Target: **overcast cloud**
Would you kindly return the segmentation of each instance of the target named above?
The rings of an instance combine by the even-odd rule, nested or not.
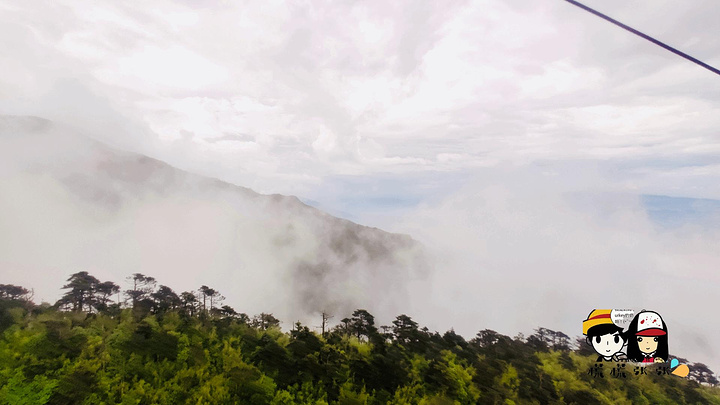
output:
[[[592,160],[614,171],[619,185],[643,193],[719,198],[720,142],[717,132],[720,114],[716,103],[720,81],[709,72],[562,1],[490,1],[422,3],[326,2],[226,2],[148,3],[2,2],[0,106],[5,113],[37,115],[89,128],[95,136],[121,146],[160,157],[170,163],[267,192],[283,192],[323,201],[338,197],[325,185],[329,178],[359,175],[379,184],[389,174],[397,179],[418,172],[445,173],[448,178],[465,171],[502,164],[522,165],[538,161]],[[720,41],[712,28],[720,16],[720,9],[711,1],[656,1],[634,2],[595,0],[588,4],[710,63],[720,65]],[[109,121],[126,128],[121,137],[106,129]]]
[[[660,231],[649,222],[636,196],[646,194],[720,199],[720,77],[560,0],[526,1],[489,0],[470,2],[166,2],[0,2],[0,114],[35,115],[70,125],[106,143],[161,159],[177,167],[269,193],[295,194],[335,214],[394,231],[407,231],[447,258],[447,273],[437,273],[437,286],[417,285],[438,290],[438,306],[470,316],[471,324],[497,328],[506,333],[524,329],[527,316],[538,317],[534,326],[570,328],[594,306],[650,306],[685,320],[683,342],[690,355],[706,355],[719,365],[718,349],[708,345],[720,331],[717,324],[702,323],[705,309],[685,319],[680,308],[661,300],[664,286],[675,285],[679,304],[717,309],[719,252],[715,230],[680,229],[675,233]],[[643,1],[589,0],[585,3],[715,66],[720,66],[719,8],[716,1],[647,0]],[[508,273],[521,268],[530,281],[520,289],[527,299],[497,301],[527,315],[506,322],[483,311],[498,296],[475,298],[478,289],[457,291],[456,279],[509,292]],[[587,192],[611,196],[608,203],[574,204],[569,196]],[[418,306],[419,320],[448,328],[440,312]],[[597,285],[595,275],[609,269],[612,277]],[[625,280],[623,287],[612,290],[616,276]]]

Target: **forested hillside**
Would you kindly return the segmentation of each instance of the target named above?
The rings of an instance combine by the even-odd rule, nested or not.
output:
[[[0,259],[6,272],[22,276],[12,281],[34,288],[42,297],[54,295],[66,276],[53,270],[59,268],[92,268],[101,262],[105,276],[119,283],[130,272],[125,269],[178,283],[172,287],[185,289],[197,287],[190,278],[202,267],[204,283],[223,286],[223,293],[230,295],[250,313],[273,312],[285,319],[302,318],[326,308],[349,314],[371,295],[377,307],[388,308],[385,318],[395,314],[391,309],[409,298],[405,291],[390,286],[407,284],[426,277],[433,267],[426,248],[407,235],[395,234],[335,217],[303,203],[295,196],[261,194],[251,189],[183,170],[145,155],[117,149],[97,141],[74,128],[37,117],[0,115],[0,165],[3,175],[0,184],[0,195],[13,198],[0,198],[0,219],[3,229],[22,229],[22,232],[4,232],[0,241]],[[265,308],[263,301],[265,290],[282,290]]]
[[[406,315],[400,315],[388,326],[377,326],[373,316],[365,310],[357,310],[338,321],[337,326],[323,330],[297,323],[280,329],[280,321],[266,313],[251,317],[222,304],[223,296],[215,289],[203,285],[198,291],[177,294],[167,286],[158,286],[154,278],[137,273],[128,278],[129,288],[123,293],[115,282],[102,282],[85,272],[73,274],[64,287],[65,295],[54,305],[35,305],[27,288],[0,284],[0,404],[301,404],[334,403],[346,404],[561,403],[592,404],[720,404],[720,389],[711,372],[701,364],[692,364],[689,379],[670,375],[661,364],[639,369],[631,363],[625,365],[604,363],[605,370],[595,367],[595,355],[563,333],[540,328],[531,336],[511,338],[485,328],[469,341],[451,330],[442,334],[423,328]],[[317,323],[325,325],[325,313]]]

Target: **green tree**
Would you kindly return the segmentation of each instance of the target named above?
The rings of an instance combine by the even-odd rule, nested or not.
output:
[[[20,369],[16,369],[8,381],[5,382],[0,389],[0,404],[26,405],[43,404],[47,403],[58,384],[57,380],[41,375],[35,376],[33,379],[29,380],[24,376]]]
[[[84,310],[91,311],[96,302],[95,297],[96,288],[100,283],[98,279],[90,275],[85,271],[72,274],[67,280],[69,282],[61,288],[68,290],[55,305],[61,307],[68,308],[74,311],[82,311]]]
[[[418,324],[412,320],[409,316],[403,314],[396,317],[396,319],[392,322],[393,326],[392,330],[395,338],[398,342],[405,345],[415,343],[419,341],[420,335]]]
[[[377,333],[377,329],[374,325],[374,316],[367,311],[363,309],[359,309],[354,311],[350,320],[349,328],[356,336],[359,339],[364,336],[369,338],[372,334]]]
[[[153,301],[153,309],[155,313],[163,313],[180,307],[182,303],[181,299],[171,288],[164,285],[161,285],[156,291],[150,294]]]
[[[101,312],[107,310],[111,301],[111,297],[116,294],[120,291],[120,287],[116,284],[110,281],[98,283],[95,287],[94,304],[97,310]]]
[[[217,293],[216,290],[213,289],[205,285],[202,285],[198,290],[199,295],[202,302],[202,311],[207,314],[207,302],[211,297]]]
[[[127,278],[133,288],[125,291],[125,294],[132,304],[132,307],[134,308],[140,303],[152,304],[151,295],[154,290],[156,283],[155,278],[138,273],[135,273]]]
[[[24,287],[8,284],[0,284],[0,300],[25,301],[31,301],[31,292]]]
[[[180,299],[182,310],[184,313],[190,316],[194,316],[197,312],[199,303],[196,295],[192,292],[186,292],[181,293]]]
[[[702,363],[693,363],[690,367],[690,372],[688,378],[692,380],[702,384],[715,385],[719,382],[712,370],[709,369],[709,367]]]
[[[251,322],[251,326],[258,328],[262,330],[266,330],[270,328],[279,326],[280,321],[271,314],[266,313],[262,313],[254,316]]]

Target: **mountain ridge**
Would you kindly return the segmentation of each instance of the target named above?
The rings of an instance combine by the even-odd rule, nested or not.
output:
[[[222,275],[239,278],[236,273],[246,274],[257,284],[284,291],[288,296],[286,307],[276,309],[296,317],[298,312],[313,313],[332,307],[351,310],[371,295],[401,296],[404,282],[425,273],[426,267],[421,245],[408,235],[396,234],[336,217],[304,203],[297,197],[278,194],[260,194],[249,188],[190,172],[148,156],[118,149],[40,118],[3,116],[0,120],[0,141],[9,157],[9,174],[0,186],[25,203],[0,205],[7,217],[1,222],[37,236],[12,243],[10,248],[0,249],[0,261],[21,267],[34,267],[9,250],[33,251],[32,246],[39,244],[57,250],[54,245],[67,246],[59,256],[64,277],[70,267],[101,266],[119,260],[127,263],[126,275],[138,268],[180,266],[179,276],[211,283],[222,284]],[[211,271],[190,277],[182,256],[199,266],[208,262]],[[51,227],[32,223],[37,215],[56,225]],[[49,254],[46,260],[30,259],[44,263],[42,267],[57,267]],[[117,277],[120,263],[111,265]],[[160,275],[173,276],[172,272],[160,271]],[[393,299],[392,308],[403,300]],[[29,219],[13,221],[12,216]],[[33,207],[43,201],[42,208]]]

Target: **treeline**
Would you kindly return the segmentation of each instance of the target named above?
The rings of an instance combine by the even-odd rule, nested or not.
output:
[[[0,284],[0,403],[11,404],[323,404],[443,404],[510,403],[645,404],[720,403],[720,392],[713,373],[701,364],[693,364],[689,380],[661,373],[659,368],[650,365],[642,375],[636,375],[630,364],[617,376],[610,367],[598,373],[593,352],[585,343],[579,344],[563,333],[539,327],[532,335],[509,337],[486,328],[469,341],[451,330],[441,334],[420,326],[407,315],[398,315],[391,325],[377,326],[371,313],[359,308],[332,328],[324,328],[318,333],[297,322],[284,334],[273,314],[245,315],[224,304],[222,294],[208,286],[179,294],[148,276],[136,273],[128,278],[129,287],[123,292],[112,282],[101,282],[84,271],[70,276],[62,298],[55,304],[34,305],[31,291],[18,286]],[[329,316],[322,314],[323,326]]]
[[[279,325],[280,321],[270,314],[261,313],[251,319],[244,313],[238,313],[232,307],[222,304],[226,298],[217,290],[203,285],[195,291],[185,291],[178,295],[173,289],[165,285],[159,285],[154,277],[135,272],[125,280],[131,285],[122,292],[120,286],[111,281],[102,282],[87,272],[83,271],[71,275],[62,289],[67,290],[61,298],[54,304],[53,308],[68,311],[83,311],[89,313],[99,313],[116,316],[125,308],[131,308],[137,316],[152,314],[160,315],[173,310],[184,316],[197,317],[211,316],[215,317],[234,318],[241,322],[264,329]]]

